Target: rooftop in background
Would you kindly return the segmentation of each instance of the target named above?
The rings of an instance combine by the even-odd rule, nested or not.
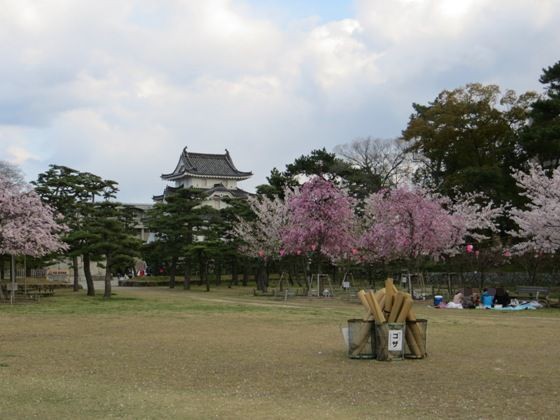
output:
[[[149,203],[123,203],[123,205],[144,211],[146,211],[152,208],[153,206],[153,204]]]
[[[243,172],[238,170],[233,163],[227,149],[225,150],[225,154],[216,154],[198,153],[188,152],[186,146],[182,152],[178,163],[174,171],[168,174],[162,174],[162,179],[167,180],[177,180],[187,176],[205,178],[222,178],[240,180],[245,180],[252,176],[252,172]]]

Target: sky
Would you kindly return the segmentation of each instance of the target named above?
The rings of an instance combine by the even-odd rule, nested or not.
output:
[[[406,126],[414,103],[428,104],[443,90],[457,88],[471,82],[499,85],[503,89],[543,91],[538,79],[543,69],[560,60],[560,1],[548,0],[121,0],[0,0],[0,159],[17,164],[31,181],[50,164],[65,165],[119,182],[119,201],[146,204],[166,186],[159,175],[173,171],[184,146],[194,152],[221,153],[228,149],[239,171],[252,171],[255,176],[239,185],[249,191],[265,181],[273,166],[281,169],[298,157],[322,146],[331,152],[335,146],[365,137],[396,138]]]

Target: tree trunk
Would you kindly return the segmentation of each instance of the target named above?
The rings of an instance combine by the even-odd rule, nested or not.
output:
[[[184,280],[183,285],[185,290],[190,290],[190,267],[189,260],[187,259],[185,259],[184,278]]]
[[[218,262],[215,266],[215,282],[216,286],[220,286],[221,284],[222,267],[221,262]]]
[[[4,280],[4,274],[5,264],[4,266],[5,261],[3,256],[0,256],[0,263],[1,279]],[[0,299],[5,300],[6,298],[2,290],[2,288],[0,285]]]
[[[243,267],[242,286],[246,287],[248,285],[249,275],[249,270],[247,264],[248,263],[244,263]]]
[[[293,286],[296,282],[299,287],[303,287],[303,286],[300,280],[299,275],[297,268],[297,263],[292,262],[289,266],[289,272],[290,284]]]
[[[526,269],[528,277],[528,284],[532,285],[536,284],[536,278],[539,266],[538,258],[535,258],[534,255],[528,255],[524,257],[526,260]]]
[[[90,265],[90,257],[88,253],[84,254],[82,258],[84,267],[83,268],[86,281],[87,289],[87,296],[95,296],[95,291]]]
[[[78,257],[73,255],[72,259],[73,275],[73,291],[75,292],[79,290],[79,274],[78,261]]]
[[[231,288],[233,285],[237,286],[238,284],[238,269],[237,260],[235,257],[232,259],[231,270],[231,279],[229,287]]]
[[[11,286],[12,284],[10,296],[10,301],[13,305],[15,299],[16,279],[16,265],[15,256],[11,254],[11,266],[10,264],[11,272],[11,276],[10,274],[11,280]]]
[[[317,259],[317,285],[318,289],[317,292],[319,296],[322,296],[323,286],[322,288],[321,271],[321,261],[320,254],[318,254]]]
[[[267,291],[266,270],[265,264],[260,263],[257,269],[256,277],[257,289],[263,292]]]
[[[111,257],[107,255],[106,268],[104,283],[104,293],[103,297],[108,300],[111,296],[111,291],[112,293],[111,286],[112,277],[111,268]]]
[[[203,265],[204,280],[206,287],[206,292],[209,292],[210,290],[210,284],[208,272],[208,261],[205,261]]]
[[[257,290],[262,290],[260,283],[260,263],[257,267],[253,267],[253,270],[254,274],[253,275],[255,283]]]
[[[169,287],[171,288],[175,288],[175,281],[177,266],[178,257],[177,256],[173,256],[171,261],[170,272]]]

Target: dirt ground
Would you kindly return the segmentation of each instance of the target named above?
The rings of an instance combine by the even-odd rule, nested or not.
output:
[[[219,289],[211,292],[140,288],[132,289],[117,288],[111,302],[63,291],[34,305],[0,305],[0,418],[226,418],[289,419],[438,418],[559,418],[560,381],[560,309],[550,309],[519,313],[498,313],[482,310],[437,310],[419,302],[415,308],[418,316],[428,319],[428,359],[395,362],[348,359],[340,330],[347,319],[363,316],[362,306],[337,299],[293,298],[286,302],[251,296],[249,289]]]

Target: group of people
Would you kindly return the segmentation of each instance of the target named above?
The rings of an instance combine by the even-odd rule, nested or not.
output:
[[[465,308],[469,309],[479,307],[493,307],[496,305],[500,305],[504,307],[511,305],[511,299],[509,293],[503,288],[495,288],[495,294],[491,294],[487,288],[484,288],[482,294],[475,292],[469,295],[465,295],[462,290],[455,294],[452,301],[446,304],[445,308],[453,308],[460,309]]]

